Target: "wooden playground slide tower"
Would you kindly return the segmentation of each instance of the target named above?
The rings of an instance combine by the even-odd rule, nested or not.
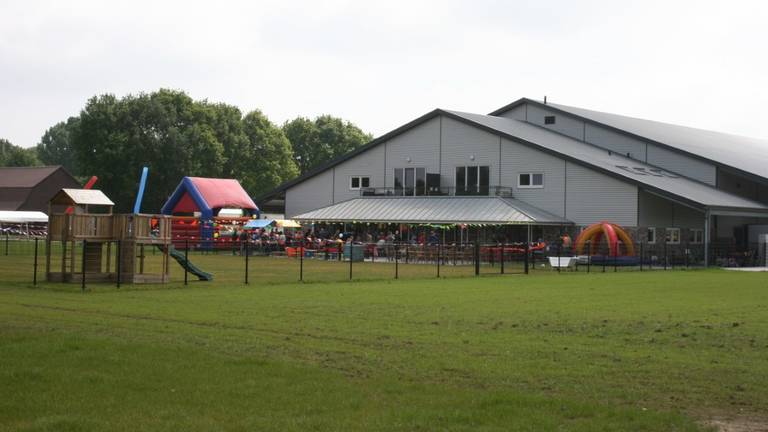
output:
[[[164,215],[132,214],[112,214],[114,203],[99,190],[73,189],[63,189],[50,201],[49,208],[62,205],[74,207],[74,213],[49,213],[49,227],[46,242],[46,277],[48,281],[79,282],[84,278],[90,282],[117,281],[118,275],[122,283],[164,283],[169,281],[169,246],[171,242],[171,217]]]

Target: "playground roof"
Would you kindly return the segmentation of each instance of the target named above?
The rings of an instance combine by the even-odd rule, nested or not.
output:
[[[295,216],[294,219],[299,221],[348,222],[435,224],[517,224],[556,225],[571,224],[572,222],[515,199],[496,197],[452,197],[368,197],[356,198]]]
[[[114,203],[100,190],[90,189],[73,189],[65,188],[55,195],[51,202],[52,204],[75,205],[93,205],[114,206]]]
[[[254,211],[259,209],[237,180],[195,177],[184,177],[160,211],[164,214],[171,214],[175,212],[187,212],[200,211],[203,217],[213,217],[214,209],[229,208],[237,208]]]

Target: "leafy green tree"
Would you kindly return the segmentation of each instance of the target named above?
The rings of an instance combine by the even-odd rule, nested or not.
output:
[[[241,165],[238,169],[242,176],[241,180],[244,187],[255,196],[267,192],[281,183],[297,176],[299,172],[295,162],[291,145],[282,130],[275,125],[264,115],[257,110],[247,114],[243,119],[243,128],[248,140],[248,146],[240,161]]]
[[[183,176],[216,176],[220,174],[223,161],[223,145],[218,139],[214,129],[208,122],[209,115],[204,104],[195,102],[183,92],[163,89],[150,94],[130,95],[118,100],[114,95],[103,95],[90,99],[80,114],[80,126],[73,142],[73,148],[80,171],[99,176],[99,185],[116,203],[119,211],[130,211],[135,198],[140,171],[143,166],[150,166],[150,175],[142,209],[148,212],[158,211]]]
[[[0,166],[11,167],[40,166],[41,164],[34,149],[27,149],[14,145],[8,140],[0,138]]]
[[[48,129],[44,134],[36,147],[37,156],[43,164],[50,165],[61,165],[74,175],[81,175],[77,168],[75,154],[72,147],[73,138],[79,128],[79,117],[71,117],[65,122],[60,122]]]
[[[372,139],[372,135],[365,133],[357,126],[347,121],[328,115],[324,115],[312,120],[302,117],[286,122],[282,128],[292,145],[295,158],[302,174],[307,172],[335,158],[351,151],[363,145]]]

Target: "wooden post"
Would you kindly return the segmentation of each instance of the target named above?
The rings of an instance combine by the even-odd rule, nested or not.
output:
[[[437,254],[436,258],[437,264],[437,273],[436,277],[440,278],[440,269],[441,249],[441,245],[442,244],[438,243],[437,248]]]
[[[529,246],[529,244],[526,240],[524,248],[524,255],[525,253],[524,260],[524,272],[525,274],[529,274],[529,255],[530,251]]]
[[[299,259],[300,265],[300,269],[299,281],[303,282],[303,263],[304,249],[302,246],[300,249],[300,261]]]

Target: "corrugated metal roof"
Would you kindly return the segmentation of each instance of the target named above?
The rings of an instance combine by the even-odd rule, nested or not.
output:
[[[684,200],[693,202],[706,207],[731,208],[741,208],[753,210],[768,210],[768,207],[760,203],[723,191],[702,183],[664,171],[640,161],[620,155],[525,122],[507,118],[451,111],[446,112],[471,122],[511,137],[515,137],[544,149],[567,157],[610,173],[647,186],[657,191],[672,194]]]
[[[52,200],[53,204],[76,205],[97,205],[114,206],[114,204],[101,190],[89,189],[72,189],[64,188]]]
[[[353,199],[318,209],[293,217],[293,219],[301,221],[398,223],[435,223],[458,224],[462,223],[477,224],[571,224],[572,222],[514,199],[497,197],[452,197],[363,197]]]
[[[564,105],[548,103],[546,106],[555,108],[586,119],[681,150],[696,156],[711,160],[716,163],[730,166],[768,179],[768,140],[754,138],[660,122]]]

